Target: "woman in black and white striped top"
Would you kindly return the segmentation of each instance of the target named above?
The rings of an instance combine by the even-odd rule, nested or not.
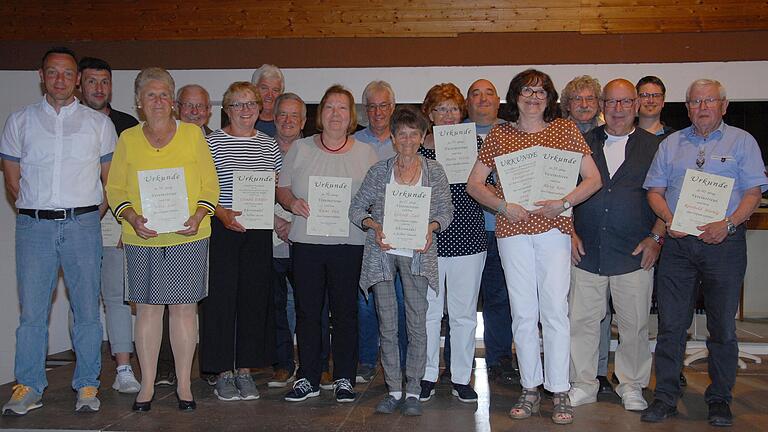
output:
[[[273,363],[275,346],[271,272],[272,258],[272,229],[245,229],[240,211],[233,211],[233,185],[235,173],[248,175],[239,171],[258,171],[277,174],[282,167],[282,157],[275,140],[254,128],[262,103],[259,91],[249,82],[234,82],[224,94],[222,104],[230,120],[229,125],[208,135],[207,139],[218,175],[221,194],[213,219],[209,262],[210,279],[208,296],[201,304],[201,328],[200,359],[202,372],[219,374],[214,392],[220,400],[255,400],[260,396],[250,374],[250,368],[269,366]]]

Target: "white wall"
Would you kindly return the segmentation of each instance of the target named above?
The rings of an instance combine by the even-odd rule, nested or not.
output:
[[[420,103],[429,87],[440,82],[452,82],[464,90],[477,78],[486,78],[494,82],[502,96],[506,93],[509,80],[526,67],[487,66],[481,67],[369,68],[284,69],[287,90],[297,93],[309,103],[317,103],[326,88],[335,83],[341,83],[351,89],[358,101],[367,82],[376,79],[387,80],[393,85],[400,103]],[[651,64],[571,65],[539,65],[533,66],[550,74],[559,90],[576,75],[588,74],[598,78],[603,84],[616,77],[624,77],[634,82],[645,75],[657,75],[663,79],[667,87],[669,101],[682,101],[688,84],[694,79],[703,77],[719,79],[726,86],[730,100],[768,100],[768,88],[764,81],[768,73],[768,62],[754,62]],[[0,384],[13,380],[13,359],[15,347],[15,329],[18,324],[18,300],[15,282],[14,235],[14,211],[8,200],[0,200],[0,308]],[[39,79],[36,71],[0,71],[0,120],[3,124],[10,113],[24,105],[40,99]],[[238,80],[250,80],[253,70],[171,70],[178,87],[191,83],[198,83],[208,89],[215,103],[220,102],[221,96],[231,82]],[[58,352],[71,348],[67,328],[67,304],[60,286],[51,317],[50,352]],[[114,71],[113,107],[134,114],[133,83],[137,71]],[[759,279],[747,277],[746,312],[768,314],[768,297],[756,295],[759,289],[750,289]],[[761,254],[756,257],[750,254],[750,269],[763,267],[760,262]],[[211,126],[220,125],[219,111],[215,108]]]

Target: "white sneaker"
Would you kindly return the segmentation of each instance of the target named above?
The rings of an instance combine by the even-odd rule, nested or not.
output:
[[[126,370],[118,373],[114,382],[112,386],[113,389],[121,393],[138,393],[141,388],[140,384],[136,379],[132,370]]]
[[[641,390],[632,389],[623,393],[622,398],[622,403],[625,409],[629,411],[641,411],[645,410],[648,406],[647,402],[644,398]]]
[[[597,393],[591,394],[580,388],[576,387],[572,387],[568,393],[572,407],[578,406],[597,402]]]

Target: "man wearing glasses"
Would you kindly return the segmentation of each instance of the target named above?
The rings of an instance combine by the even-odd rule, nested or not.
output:
[[[180,88],[177,92],[176,98],[179,117],[181,121],[195,124],[202,128],[204,135],[209,135],[212,131],[207,125],[211,115],[211,106],[209,94],[202,86],[195,84],[190,84]]]
[[[600,110],[598,105],[598,101],[601,90],[600,82],[597,79],[587,75],[583,75],[575,78],[567,84],[561,93],[561,100],[560,102],[563,118],[571,120],[576,124],[580,131],[584,134],[603,123],[600,117]]]
[[[692,125],[667,137],[660,145],[643,186],[648,190],[648,201],[654,211],[666,224],[667,238],[660,260],[657,291],[659,320],[655,367],[656,380],[655,399],[640,419],[647,422],[659,422],[677,413],[676,405],[680,394],[679,372],[682,365],[684,353],[682,346],[692,315],[697,277],[701,278],[707,318],[710,384],[705,393],[705,399],[708,404],[708,422],[715,426],[732,426],[733,420],[729,406],[737,370],[738,350],[734,321],[746,268],[746,221],[759,204],[762,192],[768,189],[760,150],[755,139],[746,131],[723,123],[723,117],[728,106],[725,89],[719,81],[701,78],[691,84],[686,95],[686,105]],[[724,219],[700,226],[701,234],[696,236],[670,230],[686,169],[694,169],[731,178],[734,184]]]
[[[662,110],[664,106],[666,89],[664,84],[657,76],[646,76],[637,81],[636,88],[639,99],[638,126],[643,129],[658,136],[664,137],[675,131],[675,129],[667,126],[662,123],[660,119]]]
[[[603,187],[586,201],[574,208],[574,228],[571,253],[573,265],[569,301],[569,315],[571,326],[571,387],[570,398],[573,406],[596,402],[600,384],[596,378],[601,319],[605,316],[607,294],[613,299],[619,329],[620,343],[616,351],[615,371],[620,380],[617,391],[626,410],[641,411],[648,407],[641,391],[650,380],[652,358],[648,338],[649,311],[653,281],[653,266],[658,256],[665,225],[657,219],[649,205],[642,184],[658,147],[659,138],[633,125],[639,104],[634,84],[624,79],[615,79],[604,86],[601,104],[606,124],[592,130],[585,137],[601,175]]]
[[[362,103],[367,115],[369,126],[355,133],[353,138],[372,146],[381,161],[395,156],[390,129],[390,120],[395,108],[395,94],[390,84],[385,81],[372,81],[363,90]],[[369,382],[375,374],[379,345],[378,322],[373,295],[368,296],[368,300],[359,292],[358,301],[359,343],[359,363],[356,380],[359,384]],[[407,350],[407,340],[404,304],[403,301],[402,284],[398,276],[395,281],[395,288],[398,304],[398,311],[399,329],[403,329],[398,335],[400,350],[400,361],[404,366]]]

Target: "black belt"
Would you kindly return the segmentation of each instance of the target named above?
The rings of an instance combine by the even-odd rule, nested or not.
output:
[[[28,209],[18,209],[19,214],[27,215],[41,219],[54,220],[63,220],[70,217],[84,214],[99,210],[99,206],[95,205],[91,206],[81,207],[70,209],[44,210]]]

